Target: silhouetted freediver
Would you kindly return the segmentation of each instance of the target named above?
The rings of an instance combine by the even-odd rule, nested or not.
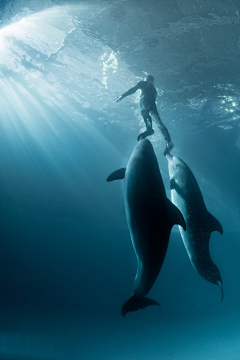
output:
[[[152,119],[150,113],[156,121],[165,139],[166,143],[166,148],[163,155],[165,155],[171,151],[174,145],[171,140],[170,134],[165,126],[162,122],[160,117],[156,106],[156,102],[157,92],[153,84],[154,80],[153,76],[149,75],[142,81],[138,82],[136,86],[131,88],[126,92],[120,96],[117,100],[118,103],[125,97],[130,95],[134,93],[138,90],[141,90],[140,101],[140,106],[141,114],[146,125],[146,130],[138,136],[138,141],[154,133],[152,126]]]

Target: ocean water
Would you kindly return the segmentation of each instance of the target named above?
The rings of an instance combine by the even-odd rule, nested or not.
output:
[[[0,359],[51,360],[99,359],[180,360],[240,360],[240,286],[239,282],[240,226],[240,193],[239,189],[240,133],[239,72],[240,36],[239,17],[240,5],[237,0],[212,1],[198,0],[148,0],[65,1],[51,0],[7,0],[0,3],[0,216]],[[175,144],[172,154],[179,156],[186,162],[196,177],[208,209],[223,225],[223,235],[213,232],[210,241],[210,253],[223,278],[224,298],[222,303],[219,288],[202,279],[190,264],[177,227],[173,227],[166,257],[161,271],[148,296],[161,303],[121,317],[121,306],[131,295],[137,264],[126,221],[122,182],[107,183],[106,178],[112,171],[125,166],[137,142],[137,136],[144,128],[138,105],[139,93],[135,93],[117,104],[115,99],[147,75],[153,74],[158,93],[157,106],[162,120],[167,127]],[[153,123],[155,134],[150,138],[156,154],[168,198],[170,191],[167,161],[163,154],[165,144],[157,125]]]

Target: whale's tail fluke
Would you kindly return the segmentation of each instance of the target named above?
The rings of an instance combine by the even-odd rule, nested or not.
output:
[[[156,301],[146,297],[141,297],[139,298],[134,295],[128,299],[123,305],[121,311],[122,316],[125,317],[126,313],[133,311],[138,311],[136,310],[142,309],[146,307],[151,305],[155,305],[160,306],[160,304]]]

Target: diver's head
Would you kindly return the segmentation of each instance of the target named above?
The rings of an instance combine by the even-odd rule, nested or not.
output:
[[[154,77],[152,75],[148,75],[145,80],[152,83],[154,82]]]

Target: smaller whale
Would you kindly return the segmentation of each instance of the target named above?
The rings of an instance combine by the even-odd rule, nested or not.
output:
[[[221,300],[224,296],[223,292],[222,279],[219,270],[210,257],[209,244],[210,236],[213,231],[217,231],[223,234],[223,230],[221,224],[213,215],[209,213],[205,205],[203,197],[197,182],[192,172],[186,164],[181,158],[167,154],[168,166],[170,181],[171,197],[172,201],[179,209],[183,214],[186,224],[186,230],[184,233],[180,227],[179,228],[183,242],[192,265],[199,274],[206,280],[219,286],[221,290]]]
[[[168,246],[171,229],[174,224],[179,224],[185,229],[186,227],[185,222],[181,213],[175,205],[167,198],[163,182],[156,157],[151,142],[147,139],[142,139],[134,149],[131,155],[126,167],[115,171],[107,178],[107,182],[119,179],[124,179],[124,199],[127,221],[133,246],[137,259],[137,271],[134,282],[133,289],[133,295],[123,304],[121,312],[124,317],[126,313],[140,309],[152,305],[160,305],[159,303],[146,297],[157,278],[164,261]]]

